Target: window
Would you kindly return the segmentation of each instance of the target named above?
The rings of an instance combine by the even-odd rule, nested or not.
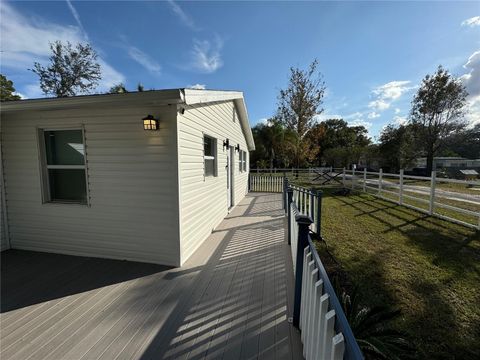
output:
[[[42,166],[44,194],[44,201],[49,202],[69,202],[74,203],[87,204],[87,190],[85,156],[85,151],[83,137],[83,132],[80,128],[73,130],[40,130],[40,137],[43,153],[43,162]]]
[[[241,172],[245,172],[246,170],[246,152],[244,151],[240,151],[239,156],[239,171]]]
[[[204,177],[210,177],[217,176],[216,151],[217,146],[216,139],[208,136],[204,136]]]

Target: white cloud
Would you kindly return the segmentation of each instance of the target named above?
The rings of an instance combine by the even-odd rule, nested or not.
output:
[[[23,91],[24,97],[21,98],[28,99],[33,99],[43,97],[44,95],[38,83],[32,83],[34,84],[29,84],[25,86],[24,85]]]
[[[314,116],[314,121],[315,123],[319,123],[330,119],[340,119],[344,118],[340,115],[336,114],[328,114],[322,113]]]
[[[467,112],[466,116],[467,120],[470,124],[475,124],[480,123],[480,50],[473,53],[469,58],[464,66],[465,69],[469,71],[468,73],[460,77],[466,87],[466,89],[469,94],[467,98]]]
[[[2,68],[12,68],[24,70],[32,68],[35,61],[42,63],[47,61],[50,54],[50,43],[59,40],[63,42],[69,41],[74,44],[85,41],[85,36],[83,30],[77,26],[67,26],[55,24],[39,18],[28,18],[22,15],[6,2],[2,1],[0,4],[0,15],[2,20],[0,23],[0,38],[2,46],[1,58]],[[99,58],[102,74],[102,78],[96,91],[107,91],[112,83],[125,82],[125,77],[111,66],[104,59]],[[21,90],[28,98],[34,97],[38,97],[42,94],[37,85],[31,84]],[[31,89],[33,85],[39,90],[36,92]],[[32,92],[35,96],[31,96]]]
[[[407,117],[405,116],[395,116],[393,119],[396,124],[401,125],[405,125],[408,121]]]
[[[407,86],[411,81],[393,81],[388,83],[387,83],[378,87],[373,90],[373,93],[381,99],[390,100],[394,100],[400,97],[406,92],[414,88]]]
[[[375,98],[376,99],[369,102],[368,107],[374,109],[378,111],[383,111],[390,108],[392,102],[400,98],[404,94],[409,91],[415,88],[415,86],[409,86],[410,81],[392,81],[383,85],[376,87],[372,92]]]
[[[70,0],[66,0],[68,6],[72,14],[76,21],[78,26],[81,30],[86,40],[88,40],[88,35],[84,28],[80,18],[79,14],[76,9],[73,5]]]
[[[356,119],[358,120],[350,121],[348,122],[350,126],[363,126],[367,129],[371,128],[372,125],[374,125],[370,122],[366,121],[362,119]]]
[[[398,114],[402,111],[398,108],[395,109],[395,114]]]
[[[193,60],[192,67],[202,72],[209,73],[213,73],[218,69],[223,66],[223,61],[220,52],[223,46],[222,41],[217,35],[213,41],[203,40],[202,41],[194,39],[194,42],[192,52]]]
[[[368,115],[369,120],[370,119],[374,119],[380,117],[381,115],[377,113],[374,110],[372,113],[371,111]]]
[[[461,23],[461,26],[465,26],[472,27],[480,26],[480,16],[476,16],[465,20]]]
[[[187,88],[192,89],[204,90],[206,89],[206,85],[204,84],[197,84],[199,83],[192,85],[188,85]]]
[[[470,72],[460,77],[462,81],[463,81],[470,96],[476,97],[476,96],[480,95],[480,49],[472,54],[469,58],[467,62],[463,67]]]
[[[171,8],[174,13],[176,14],[183,24],[191,29],[197,31],[201,29],[196,26],[196,25],[192,17],[183,10],[175,1],[171,0],[167,0],[167,1]]]
[[[349,114],[344,116],[344,119],[348,120],[351,119],[362,118],[364,114],[361,112],[354,112],[356,113]]]
[[[380,100],[376,100],[369,102],[368,107],[371,108],[372,108],[378,111],[383,111],[389,108],[390,107],[390,103],[386,102],[385,100],[379,99]]]
[[[150,56],[139,49],[133,46],[128,46],[127,49],[128,55],[135,61],[152,73],[156,74],[160,74],[161,70],[161,65],[153,59]]]
[[[273,124],[271,120],[272,119],[266,118],[262,118],[257,121],[257,124],[261,124],[265,126],[268,126],[269,127],[273,125]]]

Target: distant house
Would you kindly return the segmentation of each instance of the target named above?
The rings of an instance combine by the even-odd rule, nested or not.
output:
[[[480,159],[468,159],[460,157],[435,157],[433,161],[433,169],[452,168],[473,168],[480,167]],[[415,162],[413,167],[418,168],[426,168],[427,160],[426,158],[418,158]]]
[[[476,170],[471,170],[465,169],[467,170],[459,170],[460,173],[463,178],[468,181],[475,180],[477,179],[479,174],[478,173]]]
[[[184,263],[248,191],[249,152],[255,148],[242,92],[175,89],[134,93],[82,96],[67,98],[41,99],[2,103],[1,111],[2,189],[1,239],[2,249],[10,248],[140,261],[180,266]]]

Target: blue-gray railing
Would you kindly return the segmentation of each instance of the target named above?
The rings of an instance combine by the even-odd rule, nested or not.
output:
[[[314,188],[308,189],[291,184],[286,177],[283,182],[283,205],[287,216],[288,208],[287,204],[289,203],[287,190],[290,189],[292,192],[292,196],[291,201],[294,201],[300,214],[310,216],[313,221],[310,227],[310,230],[321,237],[321,214],[322,192]]]
[[[315,231],[312,230],[313,220],[311,214],[321,217],[321,206],[322,192],[315,191],[291,185],[287,183],[284,189],[284,204],[288,219],[288,239],[291,249],[295,279],[295,292],[294,301],[293,324],[301,330],[301,337],[303,345],[303,354],[306,359],[334,359],[361,360],[363,356],[348,322],[342,307],[338,299],[309,233],[314,232],[321,237],[321,223],[318,219],[318,227],[314,225]],[[318,209],[317,213],[311,209],[318,203]]]

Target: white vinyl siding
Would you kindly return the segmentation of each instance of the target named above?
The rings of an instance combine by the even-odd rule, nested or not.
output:
[[[2,114],[2,141],[11,247],[20,249],[151,262],[176,266],[180,264],[178,206],[177,144],[176,106],[135,108],[129,107],[85,107],[75,109],[51,111],[25,111]],[[38,129],[69,127],[73,124],[80,124],[84,127],[88,170],[89,206],[74,204],[42,203],[40,154],[37,144]],[[143,131],[142,118],[151,113],[159,116],[160,131]]]
[[[180,203],[181,253],[182,263],[186,261],[228,213],[227,196],[227,174],[226,170],[227,158],[227,149],[222,147],[223,141],[229,139],[231,145],[240,144],[241,149],[247,149],[246,141],[239,121],[233,121],[233,118],[238,117],[233,101],[220,102],[189,106],[183,115],[178,115]],[[203,134],[207,134],[217,139],[216,146],[218,176],[204,180]],[[240,173],[236,170],[233,179],[235,205],[243,199],[248,190],[248,172]],[[234,152],[233,164],[236,169],[238,164],[238,152]]]

